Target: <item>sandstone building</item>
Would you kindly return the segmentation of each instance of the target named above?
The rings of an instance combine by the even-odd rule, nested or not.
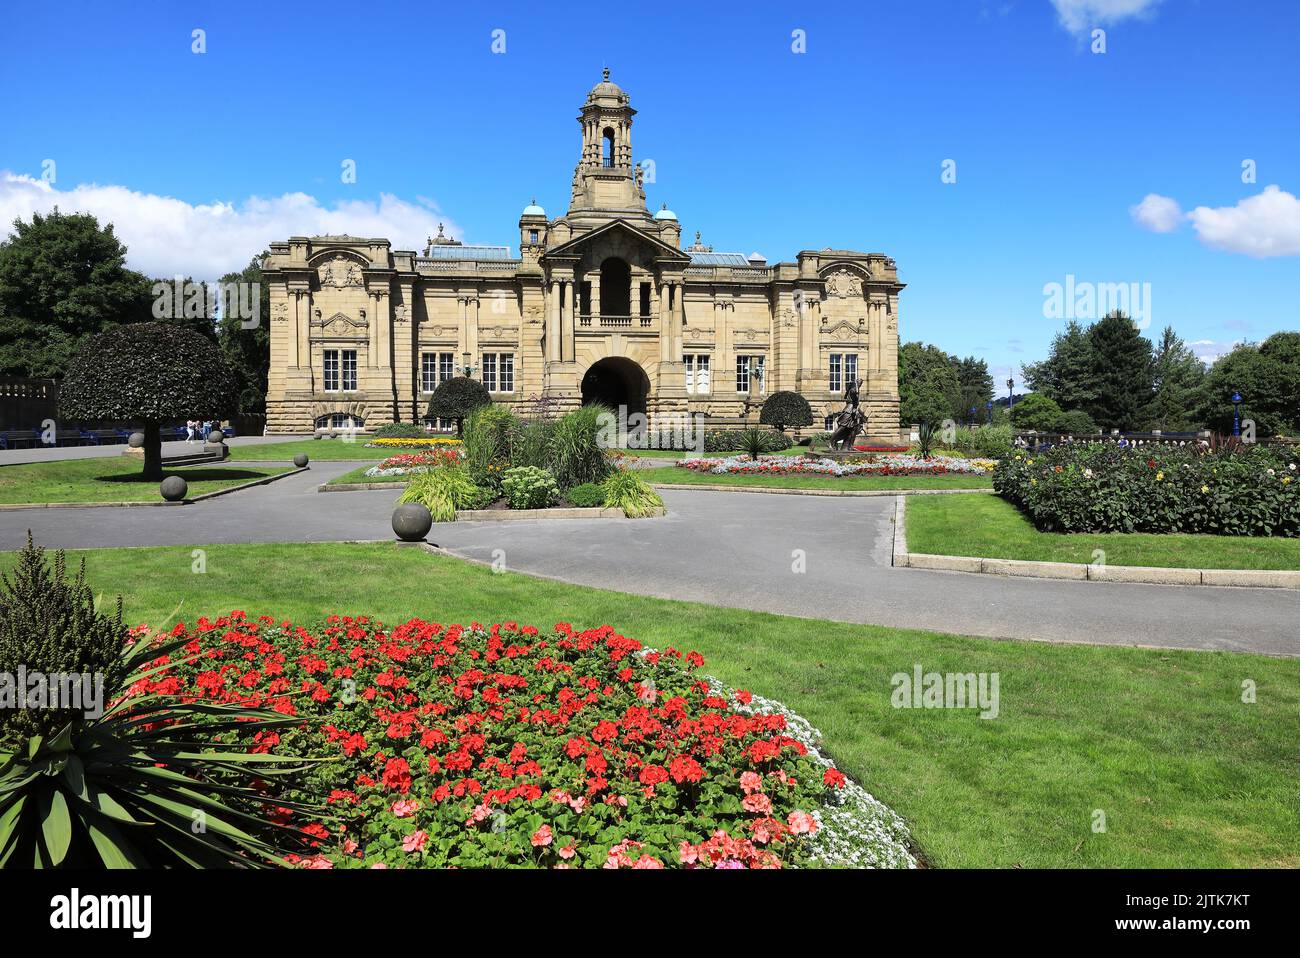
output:
[[[829,249],[800,251],[795,261],[770,264],[759,254],[716,252],[696,241],[683,250],[680,221],[667,207],[649,212],[641,169],[633,159],[631,130],[636,110],[606,72],[580,109],[581,148],[567,213],[552,219],[533,202],[520,215],[517,258],[507,246],[474,246],[438,234],[422,253],[392,249],[388,239],[342,236],[296,237],[272,245],[263,270],[271,308],[271,366],[268,395],[268,431],[285,433],[423,419],[429,394],[441,380],[471,370],[500,402],[525,406],[545,395],[560,409],[595,399],[654,417],[666,413],[704,413],[714,420],[737,420],[772,390],[797,390],[820,416],[840,408],[846,379],[861,377],[868,438],[895,442],[899,436],[897,366],[900,284],[894,259],[882,254]]]

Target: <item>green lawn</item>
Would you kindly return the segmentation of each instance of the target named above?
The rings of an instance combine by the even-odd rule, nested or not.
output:
[[[333,479],[329,480],[328,485],[333,485],[349,483],[391,483],[398,484],[405,483],[410,477],[405,475],[370,477],[363,473],[377,463],[371,462],[350,471]]]
[[[290,461],[296,453],[305,453],[313,460],[320,461],[343,460],[379,460],[396,453],[411,450],[366,448],[365,444],[371,437],[359,434],[352,443],[340,438],[291,440],[283,442],[245,445],[230,445],[230,459],[245,461],[270,461],[281,460]]]
[[[637,474],[651,483],[752,486],[797,489],[863,490],[930,489],[945,488],[966,489],[991,488],[991,478],[987,476],[965,475],[918,476],[858,476],[840,477],[817,475],[712,475],[674,466],[640,470]]]
[[[1300,570],[1300,539],[1182,534],[1067,534],[1039,532],[1015,506],[996,496],[978,495],[915,497],[907,501],[906,522],[909,552],[1079,563],[1095,562],[1094,550],[1104,550],[1106,564],[1211,569]]]
[[[115,502],[161,500],[158,481],[146,481],[141,477],[142,461],[133,457],[115,457],[19,464],[0,467],[0,504],[67,502]],[[288,471],[292,467],[259,467],[216,465],[165,470],[164,475],[179,475],[187,481],[190,497]]]
[[[391,623],[416,615],[444,622],[516,620],[545,627],[562,620],[582,626],[608,623],[651,646],[701,650],[709,671],[727,682],[784,701],[818,726],[837,761],[907,819],[929,863],[939,866],[1046,866],[1139,867],[1300,866],[1300,773],[1294,745],[1300,738],[1300,660],[1222,653],[1166,651],[989,640],[784,617],[570,586],[382,544],[206,545],[206,574],[194,574],[192,546],[87,552],[89,577],[94,587],[124,593],[129,620],[161,625],[181,601],[178,617],[193,623],[199,614],[238,609],[311,623],[330,613],[369,613]],[[913,662],[935,671],[999,673],[1000,716],[986,721],[970,710],[903,710],[890,707],[891,675],[912,670]],[[1242,682],[1249,679],[1258,686],[1257,704],[1241,703]],[[1095,810],[1105,812],[1106,832],[1092,832]],[[0,570],[12,564],[13,553],[0,553]]]

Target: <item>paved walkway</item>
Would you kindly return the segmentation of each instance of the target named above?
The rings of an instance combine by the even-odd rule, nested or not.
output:
[[[490,562],[501,549],[507,568],[619,591],[793,615],[994,637],[1300,655],[1300,596],[1289,590],[1190,587],[1044,580],[892,568],[891,559],[893,498],[836,498],[664,490],[670,516],[657,520],[570,520],[454,523],[435,527],[429,539],[457,554]],[[390,514],[397,490],[321,494],[318,484],[357,467],[355,462],[333,462],[264,486],[180,508],[98,508],[0,512],[0,549],[18,548],[30,527],[41,544],[64,548],[266,542],[391,539]]]

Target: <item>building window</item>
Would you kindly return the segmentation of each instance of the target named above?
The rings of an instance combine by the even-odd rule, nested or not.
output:
[[[358,388],[357,377],[357,350],[340,350],[328,349],[323,351],[323,376],[322,387],[324,391],[354,391]]]
[[[736,355],[736,380],[737,392],[746,393],[750,390],[751,364],[757,379],[756,386],[760,392],[765,392],[765,355]]]
[[[482,358],[482,381],[489,392],[496,392],[509,393],[514,391],[514,358],[512,353],[483,353]]]
[[[849,384],[857,379],[857,354],[839,354],[831,353],[829,357],[829,388],[831,392],[840,393]]]
[[[323,350],[323,378],[322,387],[324,391],[331,392],[339,390],[339,350]]]
[[[534,229],[529,231],[529,242],[533,245],[537,245],[539,240],[539,235],[538,230]]]
[[[317,428],[324,429],[341,430],[360,429],[364,428],[364,419],[344,413],[332,413],[318,418],[316,422]]]
[[[706,354],[684,355],[686,386],[687,394],[708,394],[710,390],[710,356]]]
[[[424,394],[433,392],[439,384],[454,377],[454,354],[447,352],[443,353],[422,353],[421,358],[421,390]]]

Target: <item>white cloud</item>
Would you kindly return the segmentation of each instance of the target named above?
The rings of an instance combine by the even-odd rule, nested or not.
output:
[[[1300,255],[1300,199],[1274,185],[1269,185],[1260,193],[1242,200],[1234,206],[1213,208],[1201,206],[1194,209],[1188,214],[1202,242],[1216,248],[1260,258]]]
[[[1157,233],[1171,232],[1178,228],[1185,217],[1178,203],[1174,199],[1151,192],[1140,203],[1130,207],[1130,214],[1137,223],[1144,228]]]
[[[1211,364],[1220,357],[1229,353],[1232,349],[1243,341],[1239,339],[1231,342],[1223,342],[1205,339],[1193,341],[1187,344],[1198,359],[1207,364]]]
[[[1097,27],[1119,22],[1132,17],[1139,17],[1151,13],[1162,0],[1051,0],[1062,25],[1073,33],[1083,33]]]
[[[346,200],[327,208],[312,196],[300,192],[267,198],[254,196],[237,203],[220,201],[196,205],[174,198],[134,191],[121,186],[85,184],[61,191],[41,179],[0,171],[0,240],[7,236],[15,218],[30,219],[32,212],[48,212],[57,205],[62,212],[90,212],[103,224],[111,222],[119,239],[128,247],[128,266],[154,277],[188,275],[198,279],[214,279],[227,272],[241,269],[270,243],[296,235],[346,234],[390,239],[396,249],[424,249],[426,237],[437,232],[438,222],[446,223],[446,234],[460,238],[460,230],[427,199],[412,203],[382,192],[377,200]]]

